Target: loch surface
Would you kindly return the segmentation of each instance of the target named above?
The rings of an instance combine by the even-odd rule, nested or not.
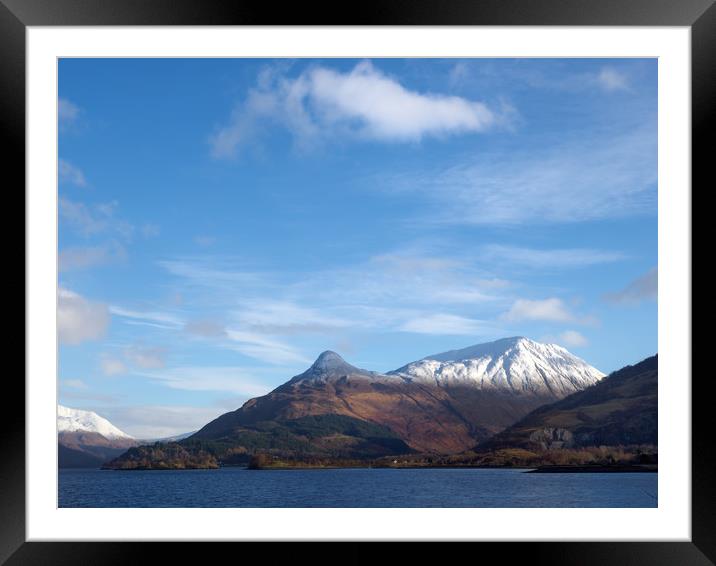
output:
[[[564,473],[534,474],[515,469],[368,469],[256,470],[229,467],[216,470],[152,471],[107,471],[92,469],[59,469],[59,507],[346,507],[350,508],[389,507],[657,507],[657,473]]]

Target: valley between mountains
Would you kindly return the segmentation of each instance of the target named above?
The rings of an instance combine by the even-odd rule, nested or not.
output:
[[[657,360],[655,356],[607,376],[559,345],[539,343],[520,336],[428,356],[384,374],[356,368],[333,351],[323,352],[310,368],[263,396],[252,399],[234,411],[226,413],[185,437],[149,442],[133,439],[94,413],[60,408],[59,423],[60,467],[101,466],[106,469],[183,469],[243,465],[260,468],[288,467],[375,466],[517,466],[532,467],[548,465],[654,466],[657,452]]]

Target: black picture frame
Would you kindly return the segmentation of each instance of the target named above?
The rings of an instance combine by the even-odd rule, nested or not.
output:
[[[675,26],[690,26],[692,43],[692,188],[698,184],[706,191],[716,139],[716,128],[710,112],[716,98],[716,7],[713,0],[414,0],[357,3],[353,5],[285,3],[279,8],[271,3],[191,0],[0,0],[0,114],[7,172],[12,171],[17,182],[4,185],[8,193],[25,184],[25,34],[27,26],[210,25],[384,25]],[[707,390],[711,375],[698,375],[692,381],[692,542],[581,542],[484,543],[476,549],[456,545],[431,547],[444,561],[453,553],[499,553],[501,561],[514,562],[522,560],[538,564],[716,564],[716,474],[713,445],[714,415]],[[165,563],[176,559],[204,561],[208,557],[206,544],[135,543],[25,542],[25,385],[8,371],[5,386],[5,421],[0,432],[3,456],[0,461],[0,564],[113,564],[142,563],[152,560],[150,550],[158,550]],[[350,547],[310,553],[312,561],[366,562],[404,557],[405,550],[394,545],[350,542]],[[297,559],[300,551],[292,544],[279,544],[271,549],[270,562]],[[431,557],[427,548],[418,550],[423,558]]]

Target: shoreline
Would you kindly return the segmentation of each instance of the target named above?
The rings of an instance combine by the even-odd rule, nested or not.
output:
[[[463,465],[441,465],[365,466],[358,465],[352,466],[277,466],[247,467],[247,469],[264,471],[269,470],[309,470],[332,469],[449,469],[486,469],[509,470],[519,470],[523,473],[658,473],[658,467],[646,465],[625,465],[606,465],[542,466],[495,466]]]
[[[658,473],[658,467],[651,465],[595,465],[559,466],[546,466],[538,467],[525,473]]]
[[[363,465],[328,465],[322,466],[298,465],[294,466],[288,465],[264,466],[253,467],[245,465],[204,468],[105,468],[100,467],[58,468],[58,471],[67,470],[92,470],[120,472],[149,471],[161,472],[166,471],[218,470],[226,468],[232,468],[256,471],[326,470],[345,469],[374,469],[378,470],[387,469],[478,469],[520,470],[524,473],[658,473],[658,467],[650,465],[585,465],[563,466],[554,465],[542,466],[487,466],[453,465],[438,466],[434,465],[377,466]]]

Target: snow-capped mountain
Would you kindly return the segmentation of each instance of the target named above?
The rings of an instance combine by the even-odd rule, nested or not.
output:
[[[133,440],[133,438],[115,426],[106,419],[91,411],[80,410],[58,405],[57,421],[59,433],[72,433],[76,432],[97,433],[108,439],[126,439]]]
[[[432,355],[402,367],[390,373],[416,382],[441,386],[469,386],[488,391],[501,391],[519,394],[531,394],[561,398],[592,385],[602,379],[606,375],[560,346],[536,342],[523,337],[511,337],[492,342]]]

